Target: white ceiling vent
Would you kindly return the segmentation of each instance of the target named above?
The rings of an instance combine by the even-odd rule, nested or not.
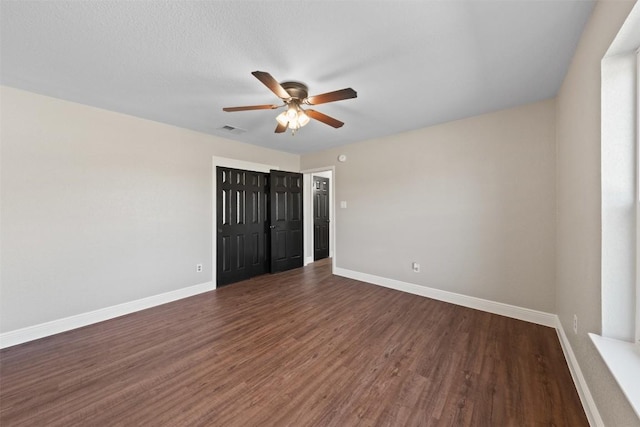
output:
[[[219,128],[219,129],[236,135],[245,133],[247,131],[244,129],[238,128],[228,125],[224,125],[223,127]]]

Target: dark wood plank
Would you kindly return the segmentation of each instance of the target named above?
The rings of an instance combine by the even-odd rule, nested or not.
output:
[[[0,351],[0,425],[5,426],[135,425],[291,425],[295,426],[410,425],[527,426],[531,425],[588,426],[554,329],[548,328],[333,276],[328,259],[297,270],[262,276],[208,293]]]

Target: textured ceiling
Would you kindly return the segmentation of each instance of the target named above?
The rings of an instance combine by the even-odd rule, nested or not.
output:
[[[1,1],[0,82],[5,85],[280,150],[302,153],[393,134],[553,97],[561,84],[579,38],[593,6],[591,1],[552,0],[446,1],[148,1]],[[311,95],[351,87],[358,91],[358,98],[313,107],[346,123],[337,130],[314,120],[296,134],[274,134],[276,110],[224,113],[221,107],[278,103],[279,99],[249,73],[256,70],[267,71],[280,81],[293,80],[307,83]],[[237,135],[220,129],[227,124],[247,131]]]

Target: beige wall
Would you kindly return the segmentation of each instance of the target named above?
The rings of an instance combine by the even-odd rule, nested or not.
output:
[[[212,155],[274,165],[287,170],[299,170],[299,156],[268,150],[162,124],[9,88],[1,87],[1,244],[2,256],[1,275],[0,332],[6,332],[210,281],[212,276]],[[195,273],[196,263],[204,264],[204,273]]]
[[[569,70],[557,98],[557,253],[557,291],[556,308],[565,331],[572,331],[572,318],[575,313],[580,321],[578,334],[568,333],[570,342],[605,424],[612,426],[627,426],[640,425],[638,420],[586,334],[590,332],[600,333],[601,327],[601,230],[600,153],[601,97],[600,67],[603,56],[633,5],[634,1],[604,1],[597,4],[583,34]]]
[[[555,270],[555,185],[554,102],[550,100],[529,105],[303,156],[301,162],[302,170],[335,164],[336,206],[336,263],[341,268],[547,312],[555,312],[554,274]],[[414,273],[411,269],[412,260],[421,263],[421,273]],[[348,155],[345,163],[337,162],[337,156],[342,153]],[[347,209],[340,209],[340,201],[347,201]]]

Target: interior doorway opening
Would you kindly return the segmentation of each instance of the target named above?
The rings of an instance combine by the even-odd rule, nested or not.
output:
[[[328,195],[327,199],[328,209],[328,228],[328,240],[327,244],[328,248],[328,256],[335,268],[336,244],[336,234],[335,230],[336,226],[335,215],[335,166],[329,166],[307,170],[303,170],[305,193],[304,191],[305,222],[304,226],[305,234],[304,238],[305,244],[305,265],[314,262],[315,258],[315,250],[317,246],[315,223],[316,216],[314,212],[314,178],[323,178],[328,180]]]
[[[330,178],[317,175],[313,175],[312,178],[313,203],[312,201],[313,223],[313,244],[314,252],[313,256],[315,261],[329,257],[330,253],[329,249],[330,237],[329,229],[330,223],[330,205],[329,201],[330,191]]]

